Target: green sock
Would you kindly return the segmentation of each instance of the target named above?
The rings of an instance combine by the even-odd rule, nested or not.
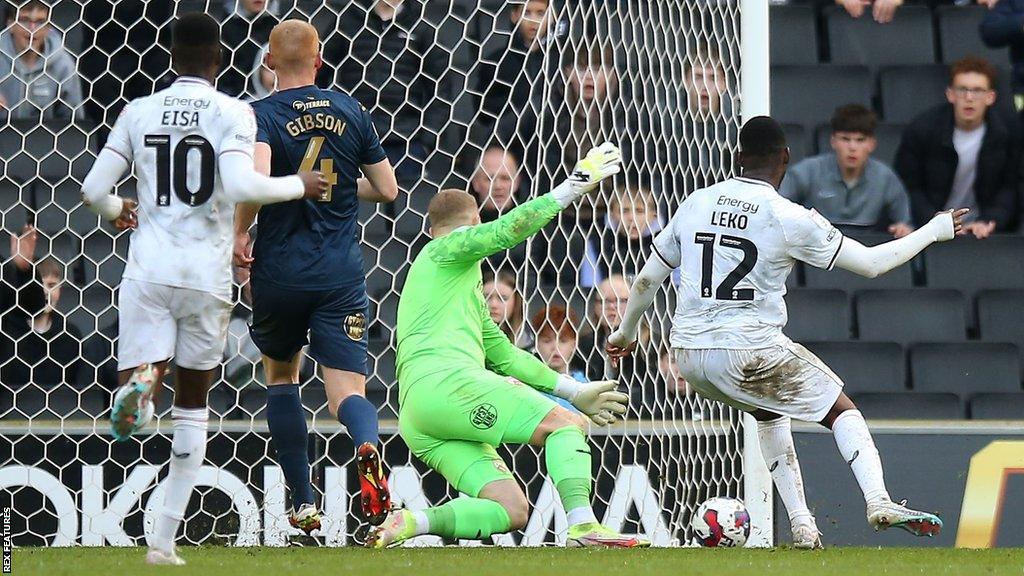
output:
[[[582,431],[573,425],[556,430],[548,435],[545,445],[545,459],[548,472],[552,478],[566,512],[582,508],[590,508],[591,484],[591,458],[590,449]]]
[[[476,498],[457,498],[442,505],[424,510],[428,520],[430,534],[453,538],[481,539],[496,534],[508,532],[511,526],[510,518],[503,506],[491,500]]]

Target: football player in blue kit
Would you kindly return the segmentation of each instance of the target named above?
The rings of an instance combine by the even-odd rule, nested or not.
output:
[[[236,212],[235,264],[251,267],[253,315],[250,331],[254,344],[261,350],[267,388],[267,423],[291,496],[290,523],[308,534],[320,527],[320,514],[313,497],[308,450],[308,433],[298,386],[302,347],[309,345],[309,353],[322,369],[330,413],[345,426],[356,447],[363,515],[373,524],[381,524],[390,509],[390,497],[378,448],[377,409],[364,397],[367,368],[366,318],[368,305],[357,218],[359,201],[389,203],[397,197],[398,188],[393,169],[385,155],[368,112],[348,94],[318,88],[313,81],[322,63],[317,30],[307,22],[291,19],[278,24],[271,33],[266,65],[277,74],[278,91],[253,104],[257,123],[255,169],[275,176],[313,168],[322,171],[331,186],[319,199],[291,201],[271,206],[240,205]],[[259,211],[255,243],[249,253],[249,229]]]

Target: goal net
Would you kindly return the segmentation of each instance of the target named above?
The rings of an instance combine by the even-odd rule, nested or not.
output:
[[[623,148],[624,172],[528,242],[484,262],[489,307],[503,329],[521,346],[580,378],[617,378],[631,399],[626,422],[604,429],[591,428],[596,513],[609,527],[650,536],[657,545],[688,544],[690,514],[709,496],[745,497],[742,423],[735,411],[695,396],[678,376],[667,342],[675,289],[666,284],[651,311],[635,357],[616,367],[604,361],[603,343],[625,308],[629,280],[650,253],[651,241],[690,190],[730,176],[739,126],[740,12],[738,0],[635,2],[567,0],[505,2],[500,0],[406,1],[385,20],[369,0],[130,1],[106,3],[63,0],[46,5],[17,2],[0,35],[0,51],[15,47],[14,68],[0,68],[1,223],[11,238],[11,254],[4,251],[0,351],[0,506],[11,507],[14,545],[143,545],[161,501],[169,447],[172,377],[164,385],[153,426],[125,443],[112,442],[106,410],[116,383],[117,316],[116,295],[131,234],[118,234],[81,205],[80,184],[123,104],[169,84],[169,30],[175,14],[204,10],[223,22],[224,64],[217,87],[250,100],[273,90],[273,74],[258,65],[271,26],[290,16],[312,21],[322,33],[325,65],[319,83],[351,92],[371,111],[403,190],[395,204],[360,206],[360,221],[370,301],[368,396],[379,408],[385,458],[397,504],[419,509],[459,495],[412,456],[397,433],[394,324],[405,271],[424,243],[426,207],[435,191],[452,186],[476,193],[487,220],[565,179],[577,158],[607,139]],[[269,446],[259,354],[247,335],[249,291],[240,285],[220,379],[210,394],[211,420],[207,459],[186,515],[182,541],[238,545],[355,544],[363,535],[350,440],[328,412],[322,383],[310,361],[303,370],[302,398],[311,423],[314,484],[326,515],[325,528],[313,539],[301,537],[287,525],[284,483]],[[492,539],[498,545],[538,545],[565,542],[565,516],[537,448],[521,446],[501,450],[533,504],[527,529]],[[37,42],[45,66],[25,54],[24,42]],[[129,176],[118,187],[120,195],[134,196],[135,179]],[[438,538],[421,537],[417,544],[441,544]]]

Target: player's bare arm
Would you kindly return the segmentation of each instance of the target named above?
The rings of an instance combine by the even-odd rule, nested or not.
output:
[[[360,166],[365,177],[357,179],[357,197],[362,201],[381,203],[389,203],[395,200],[399,192],[394,170],[387,158],[375,164]]]
[[[874,278],[891,270],[907,262],[933,243],[951,240],[957,235],[963,234],[964,230],[963,218],[969,212],[968,208],[938,212],[928,223],[917,230],[901,238],[872,247],[868,247],[848,237],[844,238],[837,255],[835,266],[869,278]]]

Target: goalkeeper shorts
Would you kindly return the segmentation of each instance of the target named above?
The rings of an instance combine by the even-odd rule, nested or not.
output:
[[[461,492],[476,498],[482,488],[492,481],[513,478],[495,448],[502,443],[527,444],[541,422],[558,405],[552,400],[524,384],[511,382],[506,378],[481,368],[477,370],[461,370],[458,374],[445,377],[436,383],[423,379],[407,388],[399,412],[400,434],[413,453],[431,468],[441,473],[449,483]]]
[[[758,349],[676,349],[677,363],[682,377],[703,397],[723,402],[733,407],[747,412],[760,409],[807,422],[820,422],[834,405],[843,389],[843,381],[818,358],[803,346],[787,339],[779,344]]]

